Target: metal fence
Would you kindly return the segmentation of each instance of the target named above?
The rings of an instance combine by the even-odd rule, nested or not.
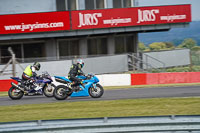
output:
[[[191,56],[192,64],[195,65],[200,65],[200,50],[194,50],[196,51],[191,51]]]
[[[126,54],[121,54],[123,55],[106,56],[100,57],[96,57],[84,58],[85,64],[83,70],[86,74],[88,73],[99,74],[112,73],[123,72],[128,71],[128,58]],[[37,73],[40,74],[44,71],[48,71],[51,76],[67,76],[71,66],[73,62],[73,60],[59,60],[55,61],[50,61],[40,62],[41,66],[41,70]],[[27,65],[33,64],[33,62],[30,63],[21,63],[20,66],[16,64],[16,68],[15,73],[16,71],[16,76],[21,76],[23,72]],[[12,67],[14,67],[10,64],[4,73],[6,75],[2,75],[1,74],[0,79],[9,79],[12,75]],[[0,65],[0,70],[2,70],[5,66],[6,65]],[[24,69],[21,69],[22,66]],[[8,71],[8,74],[5,73]]]
[[[190,56],[190,49],[178,49],[176,50],[165,51],[153,52],[143,53],[143,61],[144,61],[150,64],[155,68],[172,67],[179,66],[183,66],[190,65],[191,61]],[[142,66],[145,68],[148,66]]]
[[[0,123],[0,133],[18,132],[23,133],[35,133],[33,132],[42,133],[50,132],[59,133],[67,133],[65,132],[74,133],[110,133],[114,133],[118,132],[123,133],[129,132],[146,133],[199,133],[200,131],[200,117],[199,115],[191,116],[175,116],[171,115],[173,116],[160,116],[138,117],[124,117],[110,118],[104,117],[104,118],[82,119],[74,119],[52,120],[40,120],[36,121],[18,122],[4,123]]]

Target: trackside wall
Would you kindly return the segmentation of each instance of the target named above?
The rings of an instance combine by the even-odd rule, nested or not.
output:
[[[131,75],[129,74],[107,74],[103,75],[97,75],[98,79],[99,77],[100,83],[103,87],[104,86],[123,86],[130,85],[131,81]]]
[[[145,85],[162,84],[166,84],[185,83],[200,83],[200,72],[177,72],[173,73],[148,73],[130,74],[111,74],[97,75],[100,81],[100,84],[103,86],[119,86],[138,85]],[[8,90],[11,86],[11,84],[10,83],[14,80],[10,80],[10,79],[8,80],[0,80],[0,92],[4,91],[8,91]]]

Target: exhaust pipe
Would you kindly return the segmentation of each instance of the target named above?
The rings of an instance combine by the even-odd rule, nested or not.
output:
[[[22,88],[16,84],[12,82],[11,81],[11,85],[20,90],[24,92],[24,88]]]

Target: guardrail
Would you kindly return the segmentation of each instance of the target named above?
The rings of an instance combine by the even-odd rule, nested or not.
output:
[[[63,133],[67,132],[74,133],[97,133],[108,132],[112,133],[117,132],[144,132],[153,133],[157,132],[162,133],[199,133],[200,131],[200,115],[184,116],[177,116],[171,115],[173,116],[160,116],[138,117],[125,117],[109,118],[105,117],[103,118],[81,119],[72,119],[50,120],[44,120],[21,122],[0,123],[0,132],[6,133],[13,132],[22,132],[35,133],[33,132],[45,133],[49,131],[51,131],[55,133]]]
[[[141,52],[140,56],[138,53],[134,53],[130,54],[127,54],[128,58],[129,71],[130,70],[134,71],[135,70],[145,72],[152,72],[152,70],[155,70],[159,72],[163,72],[165,68],[165,63],[161,61],[160,61],[157,59],[146,54],[142,54]],[[152,59],[150,60],[158,63],[156,64],[160,63],[161,65],[160,70],[158,66],[153,66],[153,64],[148,61],[148,59]]]

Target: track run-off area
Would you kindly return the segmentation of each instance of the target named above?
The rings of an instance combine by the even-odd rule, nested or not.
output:
[[[156,98],[175,97],[199,97],[200,95],[200,85],[196,86],[189,86],[169,87],[165,87],[137,88],[124,88],[109,90],[105,90],[104,94],[101,98],[81,97],[69,97],[65,100],[60,100],[66,102],[86,101],[103,100],[111,100],[130,99],[135,99],[152,98]],[[21,98],[23,99],[17,100],[12,100],[7,96],[1,96],[0,99],[0,106],[19,105],[28,104],[32,104],[49,103],[60,102],[53,97],[51,98],[48,98],[44,96],[25,96]]]

